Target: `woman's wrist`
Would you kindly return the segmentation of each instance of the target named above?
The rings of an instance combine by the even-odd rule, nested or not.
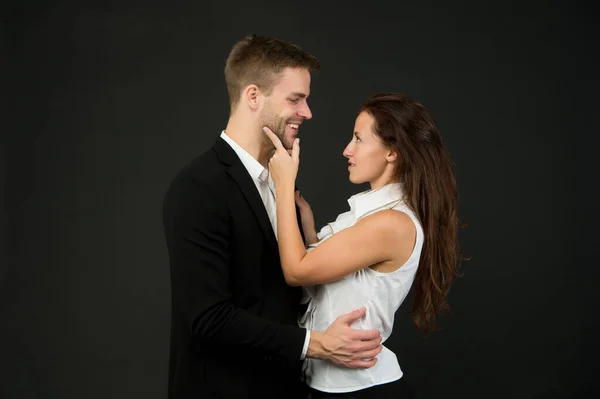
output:
[[[276,185],[276,191],[279,192],[294,192],[295,185],[295,181],[291,180],[283,180]]]

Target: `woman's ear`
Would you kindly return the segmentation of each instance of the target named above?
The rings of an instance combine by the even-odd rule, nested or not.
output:
[[[398,155],[397,157],[397,152],[394,150],[390,149],[386,155],[386,161],[392,163],[397,161]]]

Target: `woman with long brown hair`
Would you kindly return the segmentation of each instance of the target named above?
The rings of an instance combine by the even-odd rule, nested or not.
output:
[[[433,118],[423,105],[403,94],[380,93],[365,99],[356,120],[352,139],[343,152],[349,163],[349,180],[356,184],[369,183],[371,188],[348,199],[350,209],[316,233],[311,208],[301,195],[294,190],[299,161],[299,140],[295,141],[290,154],[270,130],[265,129],[276,150],[269,163],[269,169],[276,188],[278,242],[283,273],[288,284],[304,286],[309,300],[307,310],[299,323],[312,331],[324,331],[337,316],[363,306],[367,308],[366,316],[352,327],[362,329],[379,329],[383,342],[390,336],[395,313],[414,285],[413,319],[416,326],[423,331],[434,331],[436,315],[447,307],[446,299],[453,279],[457,274],[459,255],[456,181],[453,167]],[[317,359],[305,359],[304,380],[312,389],[312,398],[345,397],[386,397],[402,393],[402,371],[395,354],[384,346],[374,359],[365,359],[365,369],[352,369]],[[295,203],[300,209],[302,226],[307,246],[303,243],[296,215]]]

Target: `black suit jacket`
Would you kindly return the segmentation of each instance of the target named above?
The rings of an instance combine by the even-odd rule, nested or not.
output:
[[[260,398],[270,396],[284,398],[305,397],[304,386],[300,381],[301,353],[307,331],[297,326],[301,288],[286,285],[281,268],[277,243],[262,200],[249,174],[233,149],[219,137],[213,148],[192,161],[173,180],[163,201],[163,221],[170,261],[172,297],[171,335],[169,381],[169,398]]]

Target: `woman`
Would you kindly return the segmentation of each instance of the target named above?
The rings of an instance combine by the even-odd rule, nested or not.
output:
[[[379,329],[383,342],[390,336],[395,313],[414,284],[413,318],[417,327],[425,331],[434,330],[436,314],[447,306],[446,299],[452,279],[457,275],[458,250],[455,176],[453,167],[432,117],[422,104],[402,94],[382,93],[370,97],[363,103],[356,121],[352,140],[343,152],[348,160],[350,181],[357,184],[368,182],[371,188],[348,199],[351,209],[326,226],[317,235],[314,229],[314,220],[309,206],[294,189],[299,160],[299,140],[295,142],[290,155],[273,133],[265,129],[277,150],[268,165],[276,188],[278,238],[282,268],[288,284],[305,286],[310,298],[308,309],[299,324],[316,332],[326,329],[337,316],[363,306],[367,307],[366,317],[352,327],[363,329]],[[312,398],[345,397],[390,397],[402,391],[401,378],[403,374],[394,353],[384,347],[373,367],[365,369],[347,369],[316,359],[305,360],[305,381],[312,389]],[[295,202],[300,207],[303,229],[309,248],[305,248],[296,219]]]

